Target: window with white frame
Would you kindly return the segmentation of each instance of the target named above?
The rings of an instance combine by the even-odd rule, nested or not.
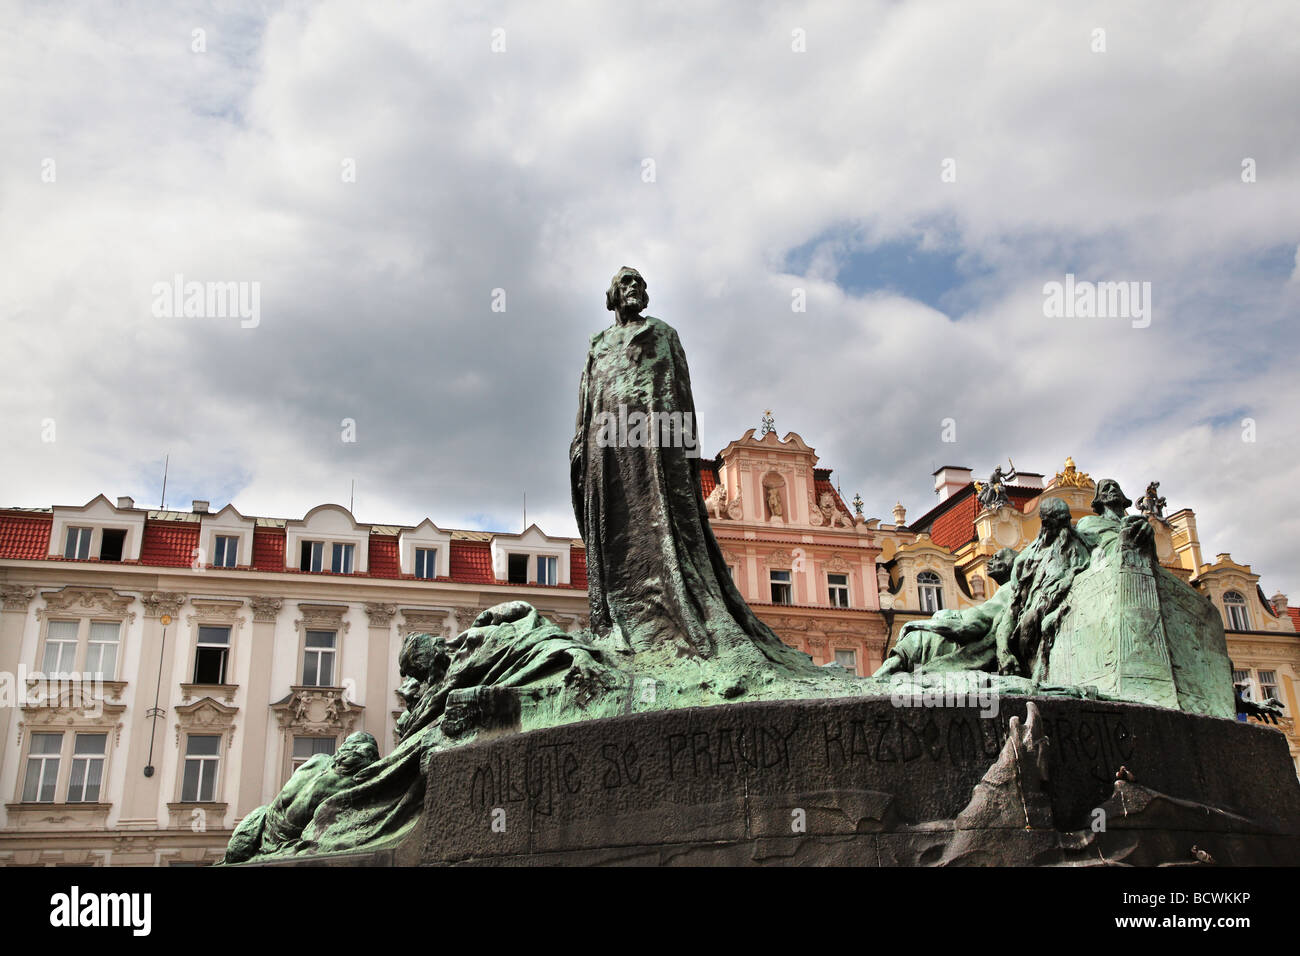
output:
[[[103,777],[106,749],[107,733],[77,733],[75,737],[67,799],[68,803],[81,802],[98,803]]]
[[[943,609],[943,595],[941,578],[935,573],[930,571],[922,571],[917,575],[919,601],[921,611],[928,613],[934,613]]]
[[[231,628],[227,626],[201,625],[196,646],[193,683],[219,685],[226,683]]]
[[[220,751],[221,737],[217,735],[191,735],[187,736],[183,774],[181,800],[185,802],[215,802],[216,783],[220,767]]]
[[[98,679],[108,681],[115,680],[121,626],[121,622],[91,622],[90,626],[88,648],[84,670]]]
[[[544,585],[554,585],[558,583],[558,558],[553,556],[537,556],[537,583]]]
[[[334,572],[349,574],[353,572],[353,560],[355,549],[355,544],[333,543],[332,548],[332,560],[331,567]]]
[[[32,733],[30,742],[22,795],[22,802],[36,802],[53,803],[59,770],[63,733]]]
[[[87,527],[68,527],[66,533],[64,555],[66,559],[87,559],[89,554],[92,529]]]
[[[835,652],[835,661],[846,670],[856,675],[857,671],[856,651],[851,649],[837,649]]]
[[[324,543],[320,541],[302,541],[300,555],[300,570],[307,572],[321,572],[323,565]]]
[[[332,737],[317,737],[295,736],[293,742],[293,751],[291,773],[296,771],[308,760],[315,755],[324,754],[333,755],[336,751],[336,739]]]
[[[831,606],[847,608],[849,603],[848,574],[828,574],[828,582],[829,602]]]
[[[50,620],[48,624],[45,644],[41,667],[46,675],[72,674],[74,670],[77,650],[79,621]]]
[[[101,534],[101,543],[99,557],[101,561],[121,561],[125,545],[126,533],[125,529],[104,529]]]
[[[1223,603],[1228,620],[1230,630],[1245,631],[1250,629],[1250,622],[1245,599],[1238,591],[1227,591],[1223,596]]]
[[[302,684],[306,686],[332,687],[336,649],[337,632],[330,630],[307,630],[305,634],[304,663]]]
[[[434,579],[437,575],[437,548],[415,548],[415,577],[423,579]]]
[[[770,577],[771,600],[773,604],[783,604],[787,605],[792,603],[791,571],[771,569],[769,573]]]
[[[1232,677],[1234,685],[1238,690],[1243,699],[1248,700],[1253,700],[1252,675],[1250,669],[1240,669],[1234,668],[1232,671]]]
[[[213,564],[218,567],[235,567],[237,563],[238,546],[239,540],[237,536],[215,535],[214,540],[214,557]]]
[[[1278,697],[1278,684],[1275,670],[1258,670],[1258,682],[1261,700],[1266,700]]]

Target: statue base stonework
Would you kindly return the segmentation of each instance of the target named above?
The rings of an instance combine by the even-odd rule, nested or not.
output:
[[[519,734],[506,727],[480,734],[473,743],[429,755],[423,815],[411,834],[381,849],[267,861],[266,865],[1006,865],[1294,865],[1300,862],[1300,789],[1283,735],[1263,727],[1154,707],[1064,698],[999,697],[997,715],[985,717],[977,707],[899,707],[887,697],[728,704],[585,721]]]

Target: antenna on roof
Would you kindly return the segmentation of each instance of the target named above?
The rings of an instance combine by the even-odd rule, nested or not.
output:
[[[165,495],[169,462],[169,452],[165,458],[164,474],[160,505],[160,511],[165,510]]]
[[[526,501],[526,489],[523,493],[523,530],[527,530],[528,526],[527,518]]]
[[[354,512],[355,486],[355,477],[351,483],[351,491],[350,496],[349,513]]]

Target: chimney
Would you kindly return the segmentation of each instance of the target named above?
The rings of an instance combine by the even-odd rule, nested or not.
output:
[[[196,500],[198,499],[192,501],[192,509],[193,513],[202,514],[208,514],[210,502],[206,500]]]
[[[128,496],[119,496],[117,500],[117,508],[120,510],[125,510],[134,509],[135,506],[133,498]]]
[[[906,508],[899,502],[893,507],[893,515],[896,527],[905,527],[906,521]]]
[[[932,473],[935,480],[934,488],[939,500],[943,501],[972,481],[972,472],[970,468],[955,466],[944,466]]]

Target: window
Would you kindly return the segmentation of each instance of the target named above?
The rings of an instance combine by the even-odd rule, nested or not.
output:
[[[558,581],[557,573],[558,561],[557,557],[537,556],[537,583],[544,585],[556,585]]]
[[[98,802],[103,775],[107,735],[103,733],[77,733],[75,737],[67,802]]]
[[[848,578],[847,574],[828,574],[829,603],[835,607],[849,607],[849,601]]]
[[[214,565],[218,567],[235,567],[237,563],[238,538],[234,536],[227,536],[217,535],[214,541]]]
[[[942,583],[938,575],[930,571],[922,571],[917,576],[920,607],[922,611],[931,614],[943,609]]]
[[[727,568],[733,583],[736,583],[737,579],[737,570],[736,566],[732,565],[728,565]]]
[[[230,637],[230,628],[226,626],[200,626],[195,658],[194,683],[220,685],[225,683]]]
[[[32,733],[22,798],[22,802],[53,802],[55,797],[55,788],[58,775],[63,733]]]
[[[1277,683],[1276,672],[1271,670],[1260,670],[1258,673],[1258,680],[1261,702],[1278,696],[1278,687]]]
[[[185,802],[213,802],[215,798],[216,782],[220,763],[219,751],[221,738],[217,735],[188,735],[183,775],[181,800]]]
[[[775,604],[792,604],[791,579],[791,572],[783,570],[770,570],[771,601]]]
[[[116,665],[121,627],[120,622],[92,622],[90,627],[88,651],[84,670],[100,680],[114,680],[116,675]]]
[[[1227,591],[1223,597],[1223,603],[1227,616],[1230,630],[1245,631],[1250,629],[1250,624],[1244,597],[1237,591]]]
[[[415,553],[415,577],[425,579],[432,579],[436,577],[437,559],[437,549],[429,548],[416,548]]]
[[[853,674],[857,674],[856,654],[855,650],[836,649],[835,654],[835,661],[846,670]]]
[[[329,687],[333,686],[336,632],[324,630],[307,630],[305,636],[304,664],[302,684],[306,686],[314,686]]]
[[[122,561],[126,531],[118,529],[105,529],[102,533],[101,540],[100,559],[106,561]]]
[[[42,670],[48,675],[72,674],[74,669],[77,646],[79,621],[59,621],[51,620],[48,625],[42,665]]]
[[[81,527],[68,527],[64,553],[64,557],[68,559],[87,559],[89,555],[91,533],[92,529]]]
[[[527,583],[527,577],[528,555],[520,554],[510,554],[508,557],[508,568],[507,581],[510,583]]]
[[[337,573],[352,573],[355,545],[349,544],[333,543],[332,548],[332,570]]]
[[[329,737],[311,737],[295,736],[293,744],[293,752],[291,772],[295,772],[310,758],[319,754],[334,754],[337,746],[335,738]]]
[[[300,570],[307,572],[318,572],[322,571],[323,551],[323,542],[313,541],[302,541],[301,548]]]

